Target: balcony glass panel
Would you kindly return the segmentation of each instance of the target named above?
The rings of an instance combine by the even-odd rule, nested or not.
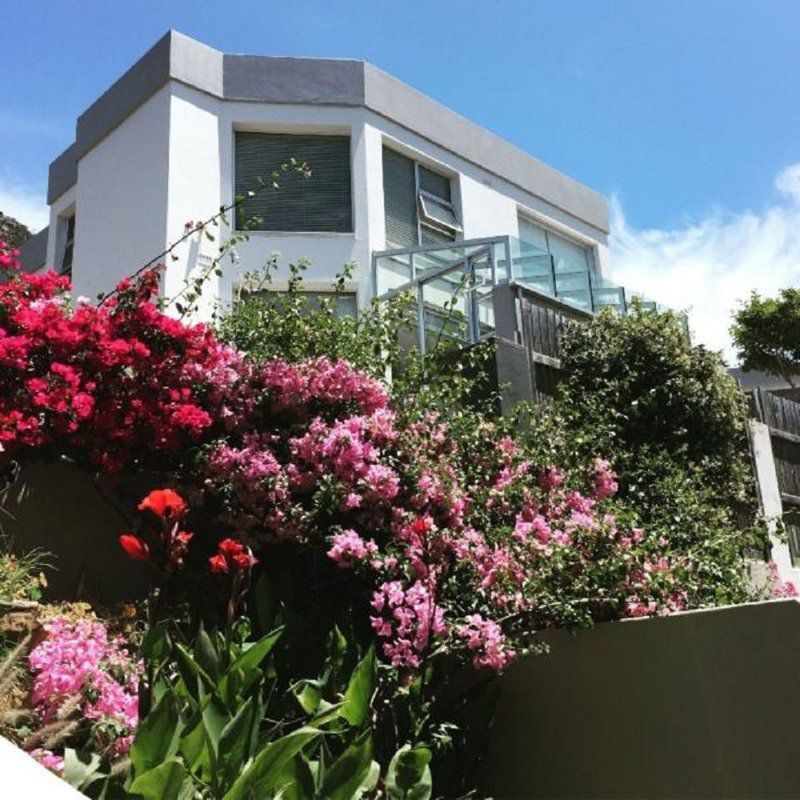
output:
[[[397,253],[377,259],[375,265],[375,290],[377,296],[382,296],[411,282],[413,278],[411,267],[411,254],[398,250]]]
[[[373,258],[375,288],[378,296],[403,287],[415,292],[423,307],[426,349],[431,346],[431,335],[436,340],[476,341],[494,330],[493,287],[512,281],[585,311],[593,312],[609,306],[620,313],[628,313],[626,290],[598,274],[586,258],[586,252],[568,241],[558,257],[534,243],[508,236],[501,236],[378,253]],[[644,308],[657,308],[655,303],[644,301]]]

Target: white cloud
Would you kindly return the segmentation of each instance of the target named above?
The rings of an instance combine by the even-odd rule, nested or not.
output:
[[[679,228],[638,230],[629,225],[616,198],[612,199],[611,274],[614,281],[675,309],[687,309],[694,340],[722,352],[731,364],[735,359],[728,332],[732,310],[754,290],[769,296],[784,287],[800,283],[800,167],[800,163],[786,167],[774,180],[779,199],[762,211],[731,214],[716,212]]]
[[[0,174],[0,212],[12,217],[23,223],[33,232],[37,232],[49,224],[49,211],[45,197],[10,180]]]

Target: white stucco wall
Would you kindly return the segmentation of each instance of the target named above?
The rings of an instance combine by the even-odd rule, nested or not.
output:
[[[116,282],[162,251],[167,241],[167,203],[170,93],[168,87],[163,87],[79,161],[76,189],[76,234],[73,276],[75,294],[92,297],[113,287]]]
[[[274,251],[281,254],[277,281],[287,278],[289,264],[304,258],[311,262],[306,274],[309,283],[330,282],[346,262],[355,261],[360,265],[356,275],[361,301],[365,301],[369,275],[370,248],[368,238],[369,214],[367,202],[367,147],[363,111],[358,109],[225,102],[180,84],[172,83],[171,88],[170,154],[168,216],[169,238],[173,240],[181,235],[186,221],[204,219],[234,201],[234,139],[236,130],[279,132],[347,134],[351,139],[351,165],[354,231],[350,233],[307,233],[251,231],[248,240],[237,245],[238,266],[226,258],[220,265],[224,275],[209,282],[204,307],[208,312],[216,298],[224,305],[230,301],[233,289],[245,272],[264,264]],[[180,260],[167,264],[166,290],[168,295],[182,288],[186,276],[198,270],[217,254],[219,241],[230,233],[225,227],[214,233],[219,237],[214,244],[205,240],[182,246],[177,252]]]
[[[329,283],[346,262],[356,262],[355,280],[362,305],[369,300],[371,253],[386,247],[382,171],[382,149],[385,143],[453,177],[454,199],[461,213],[464,239],[518,234],[518,213],[523,213],[595,250],[596,260],[605,273],[609,256],[605,234],[563,211],[366,108],[225,101],[172,80],[80,160],[77,186],[58,199],[51,209],[52,222],[74,206],[77,212],[74,280],[76,293],[94,297],[183,235],[185,221],[204,219],[234,200],[234,136],[236,130],[279,132],[346,134],[351,137],[351,167],[354,229],[352,233],[314,233],[250,232],[250,240],[237,245],[238,266],[227,260],[222,263],[223,277],[210,279],[199,311],[206,319],[217,302],[226,305],[243,273],[264,263],[274,251],[282,253],[277,281],[287,277],[289,263],[304,258],[311,262],[306,274],[309,284]],[[168,259],[165,281],[165,294],[172,296],[217,255],[219,243],[229,232],[220,228],[215,243],[199,237],[176,250],[177,260]],[[61,251],[58,224],[53,224],[48,245],[48,264],[55,264]]]

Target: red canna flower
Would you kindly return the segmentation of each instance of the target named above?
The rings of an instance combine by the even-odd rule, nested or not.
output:
[[[141,561],[146,562],[150,560],[150,550],[148,545],[137,536],[130,534],[123,534],[119,536],[119,542],[124,551],[129,558],[135,561]]]
[[[172,490],[168,489],[158,489],[150,492],[142,501],[138,507],[139,510],[144,511],[148,510],[161,519],[170,520],[176,520],[184,516],[188,508],[186,503],[181,496]]]
[[[209,561],[211,572],[217,574],[227,573],[229,570],[228,563],[224,556],[220,555],[216,555],[209,558]]]
[[[247,572],[258,562],[249,547],[242,542],[231,538],[226,538],[218,544],[218,554],[208,559],[212,573]]]

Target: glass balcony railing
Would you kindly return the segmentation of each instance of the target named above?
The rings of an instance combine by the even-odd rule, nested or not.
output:
[[[377,252],[373,256],[372,275],[374,296],[387,297],[399,292],[411,292],[417,299],[417,312],[423,323],[419,328],[421,349],[432,334],[474,343],[494,330],[494,312],[492,302],[492,288],[497,285],[512,282],[590,313],[609,307],[623,314],[627,312],[631,295],[622,287],[605,278],[585,263],[557,257],[535,245],[510,236],[504,236],[420,247]],[[655,303],[642,299],[643,306],[657,307]]]

